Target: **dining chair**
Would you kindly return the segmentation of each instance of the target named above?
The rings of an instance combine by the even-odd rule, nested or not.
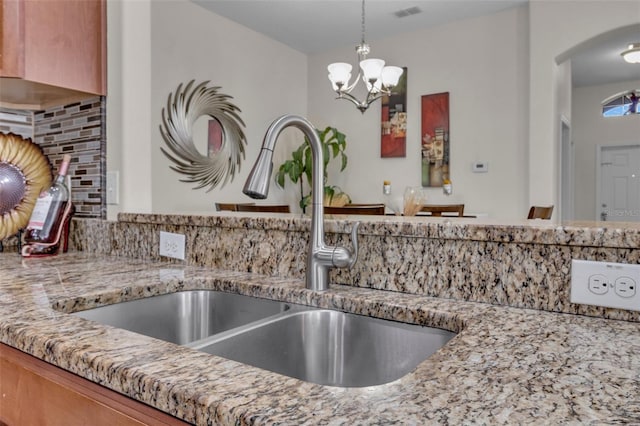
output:
[[[324,214],[349,215],[349,214],[356,215],[385,215],[385,205],[381,203],[379,204],[348,204],[340,207],[336,206],[324,206]]]
[[[528,219],[549,219],[551,218],[554,207],[553,205],[545,207],[546,206],[531,206],[528,215]]]
[[[262,212],[285,213],[290,213],[290,209],[289,205],[281,205],[247,204],[238,204],[236,211],[251,212]]]
[[[219,211],[238,211],[238,206],[241,205],[253,205],[256,203],[215,203],[216,210]]]
[[[446,205],[423,205],[420,211],[429,213],[435,217],[441,217],[443,213],[455,213],[461,217],[464,215],[464,204],[448,204]],[[452,214],[446,216],[456,216]]]

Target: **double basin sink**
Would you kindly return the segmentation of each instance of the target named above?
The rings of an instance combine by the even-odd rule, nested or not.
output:
[[[74,313],[74,315],[103,324],[121,328],[306,381],[323,385],[346,387],[360,387],[384,384],[398,379],[411,372],[420,363],[448,342],[455,334],[449,331],[294,304],[211,290],[185,291],[115,304]]]

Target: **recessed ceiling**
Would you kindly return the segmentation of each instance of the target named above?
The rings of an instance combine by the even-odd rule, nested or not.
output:
[[[312,54],[359,43],[361,38],[361,0],[191,0],[207,9],[306,54]],[[514,7],[527,5],[528,0],[370,0],[365,3],[366,29],[366,40],[370,42],[403,33],[440,25],[448,22],[496,13]],[[631,42],[640,42],[640,30],[621,34],[593,44],[570,57],[572,61],[572,77],[574,87],[640,79],[640,65],[624,63],[619,54]]]
[[[361,39],[361,18],[362,2],[357,0],[191,0],[207,9],[289,46],[303,53],[312,54],[352,44],[355,46]],[[366,41],[373,41],[395,35],[470,17],[492,14],[506,9],[526,4],[528,0],[370,0],[365,3],[366,33]],[[414,8],[418,8],[421,13],[414,13]],[[396,12],[405,16],[397,17]]]

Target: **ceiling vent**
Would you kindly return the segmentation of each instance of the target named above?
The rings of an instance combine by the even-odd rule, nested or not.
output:
[[[394,12],[394,15],[399,18],[403,18],[412,15],[418,14],[422,12],[422,10],[418,7],[416,6],[404,9]]]

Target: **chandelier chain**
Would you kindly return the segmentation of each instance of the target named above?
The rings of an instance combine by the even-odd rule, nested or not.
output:
[[[365,0],[362,0],[362,9],[361,28],[361,32],[362,44],[365,44]]]

